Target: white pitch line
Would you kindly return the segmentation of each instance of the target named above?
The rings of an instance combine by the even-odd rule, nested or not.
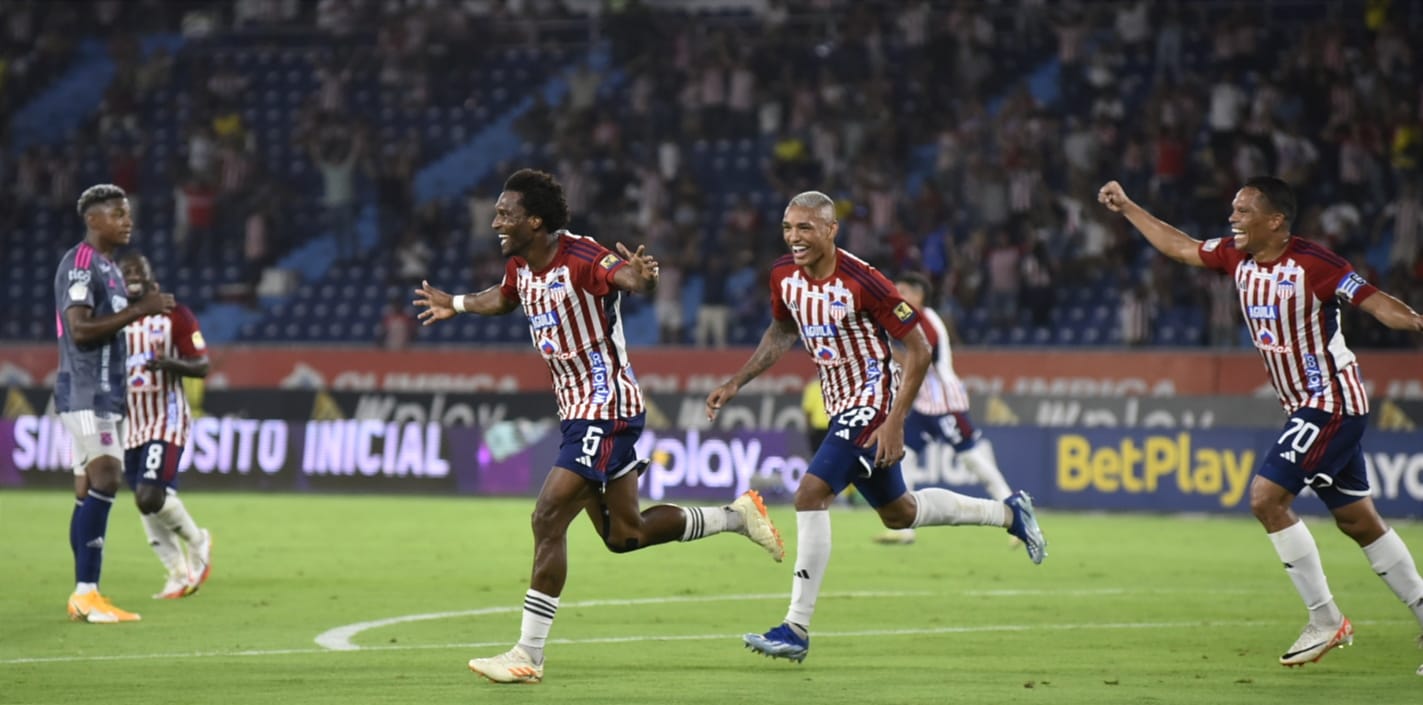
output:
[[[406,615],[346,625],[328,630],[314,638],[317,644],[329,650],[344,651],[359,650],[363,648],[353,643],[354,636],[364,631],[402,623],[460,617],[518,612],[522,610],[522,604],[461,611]],[[560,607],[626,606],[782,599],[786,597],[785,593],[747,594],[692,596],[680,596],[625,599],[600,599],[561,603]],[[829,594],[825,597],[876,598],[922,597],[935,595],[930,592],[868,592],[846,592]]]
[[[1279,621],[1239,622],[1213,622],[1189,621],[1176,622],[987,625],[908,629],[891,629],[813,633],[817,639],[836,638],[892,637],[1003,632],[1142,629],[1248,627],[1287,624]],[[355,653],[373,651],[427,650],[500,647],[508,646],[508,639],[495,642],[473,642],[413,645],[384,645],[361,647],[354,651],[319,648],[193,652],[16,658],[0,660],[0,665],[36,664],[115,661],[250,657],[313,654]],[[743,634],[658,635],[639,635],[574,639],[550,639],[549,644],[576,645],[640,642],[728,640],[739,639]],[[1402,624],[1406,620],[1375,620],[1354,622],[1361,625],[1376,624]]]

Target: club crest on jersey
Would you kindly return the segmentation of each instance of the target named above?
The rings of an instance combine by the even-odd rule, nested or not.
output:
[[[827,364],[834,361],[838,358],[838,353],[832,348],[828,346],[822,345],[817,347],[814,353],[815,360],[822,364]]]
[[[1276,293],[1279,298],[1284,299],[1288,299],[1294,296],[1296,289],[1292,281],[1286,279],[1284,280],[1277,280],[1276,285]]]
[[[829,305],[828,314],[834,321],[839,322],[847,315],[849,308],[846,302],[842,301],[834,301]]]
[[[164,336],[164,329],[160,320],[152,320],[148,326],[148,334],[157,341],[161,341]]]
[[[551,300],[556,304],[562,303],[567,296],[568,292],[568,287],[560,279],[547,284],[546,291]]]
[[[623,261],[621,258],[614,254],[609,253],[600,260],[599,265],[605,269],[610,270],[614,269],[617,265]]]

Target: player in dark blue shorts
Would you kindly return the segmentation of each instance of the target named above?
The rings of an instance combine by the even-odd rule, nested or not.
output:
[[[531,521],[535,542],[532,575],[525,597],[519,642],[505,654],[469,660],[469,669],[496,683],[536,683],[542,680],[545,647],[567,576],[567,528],[578,515],[586,512],[608,549],[621,553],[674,541],[689,541],[724,532],[746,535],[780,562],[785,549],[757,493],[749,491],[728,505],[716,507],[656,506],[640,509],[636,473],[647,464],[636,457],[634,447],[644,425],[644,401],[627,353],[620,306],[621,292],[651,293],[658,282],[658,264],[639,247],[635,252],[618,243],[616,255],[593,240],[564,230],[570,216],[562,188],[549,174],[524,168],[510,177],[496,202],[492,225],[507,263],[503,282],[475,294],[452,295],[424,283],[415,302],[426,325],[464,313],[499,316],[521,307],[528,320],[532,341],[550,369],[563,434],[558,458],[540,490]]]
[[[1099,202],[1122,214],[1162,253],[1182,263],[1216,270],[1233,277],[1249,332],[1289,421],[1259,468],[1250,486],[1250,508],[1265,530],[1310,616],[1298,639],[1278,659],[1283,666],[1297,666],[1317,661],[1333,648],[1353,642],[1353,626],[1333,600],[1313,535],[1292,508],[1297,494],[1311,486],[1331,512],[1337,527],[1361,547],[1371,566],[1423,626],[1423,578],[1402,539],[1380,518],[1371,497],[1360,444],[1370,407],[1359,366],[1339,327],[1341,305],[1352,304],[1392,329],[1423,332],[1423,316],[1362,278],[1347,260],[1321,246],[1291,234],[1298,204],[1291,186],[1279,178],[1265,176],[1248,179],[1232,200],[1229,222],[1232,236],[1198,241],[1150,214],[1128,198],[1118,182],[1109,182],[1099,190]]]
[[[939,487],[907,492],[900,465],[904,452],[905,418],[930,365],[930,346],[918,323],[919,313],[879,271],[834,244],[838,228],[833,199],[813,190],[793,197],[785,210],[781,231],[789,253],[774,262],[770,278],[772,321],[750,359],[726,382],[710,393],[705,404],[710,418],[746,384],[781,358],[799,340],[818,366],[825,407],[832,417],[828,432],[796,489],[797,549],[790,604],[784,622],[765,633],[745,634],[742,641],[750,648],[765,655],[800,661],[809,653],[809,625],[830,558],[831,530],[828,508],[840,492],[853,484],[888,529],[943,525],[999,526],[1023,541],[1032,562],[1040,563],[1046,554],[1046,542],[1038,526],[1030,497],[1020,492],[1002,502],[965,496]],[[892,357],[890,337],[905,345],[904,369]]]

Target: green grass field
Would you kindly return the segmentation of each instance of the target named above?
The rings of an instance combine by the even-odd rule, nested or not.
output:
[[[144,613],[141,624],[90,625],[67,622],[63,603],[72,586],[67,495],[57,492],[0,492],[0,703],[223,704],[491,703],[910,703],[1376,703],[1420,702],[1418,626],[1368,566],[1363,554],[1321,518],[1311,520],[1337,600],[1356,625],[1357,643],[1303,669],[1282,669],[1274,659],[1297,635],[1306,615],[1259,527],[1245,519],[1043,513],[1051,556],[1035,568],[1001,531],[971,527],[924,529],[916,546],[882,547],[869,542],[878,525],[869,511],[837,511],[834,556],[812,629],[813,647],[805,664],[767,660],[742,649],[740,633],[765,630],[784,617],[793,552],[781,566],[735,534],[615,556],[604,549],[585,520],[573,526],[570,572],[542,686],[493,686],[466,671],[465,660],[502,651],[516,638],[530,558],[529,500],[190,494],[187,505],[215,537],[214,574],[201,593],[180,601],[151,601],[162,577],[126,494],[112,515],[103,586],[117,605]],[[771,511],[789,542],[795,533],[793,511],[783,505]],[[1396,524],[1418,557],[1423,525]],[[333,651],[315,641],[325,632],[357,648]],[[332,634],[327,631],[378,619],[389,622]]]

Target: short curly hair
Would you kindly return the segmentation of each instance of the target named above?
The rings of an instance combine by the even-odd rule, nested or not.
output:
[[[77,203],[77,213],[82,219],[91,207],[114,200],[127,198],[127,195],[123,189],[115,185],[109,184],[100,184],[89,187],[81,194]]]
[[[521,193],[521,204],[528,215],[540,217],[547,232],[557,231],[566,227],[569,221],[569,210],[562,187],[550,173],[526,168],[517,171],[506,180],[504,191]]]

